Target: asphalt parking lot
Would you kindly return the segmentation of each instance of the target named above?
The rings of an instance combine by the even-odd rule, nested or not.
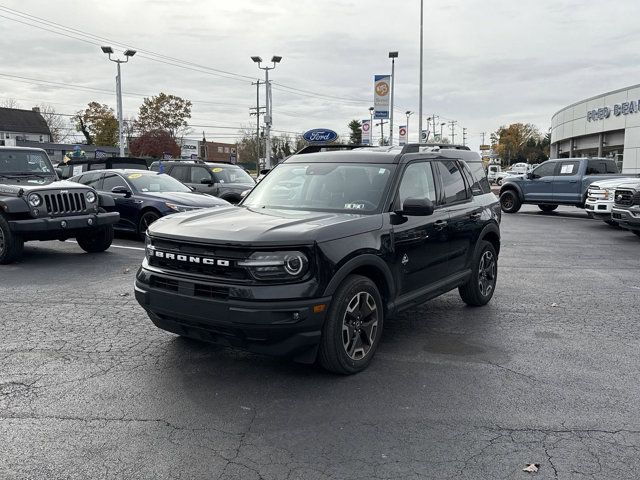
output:
[[[630,479],[640,477],[636,463],[640,448],[639,353],[640,238],[588,218],[576,208],[546,216],[527,206],[518,214],[504,216],[497,293],[487,308],[466,308],[454,291],[387,323],[377,357],[367,371],[352,377],[339,377],[305,366],[185,340],[154,328],[131,293],[134,274],[143,254],[141,242],[119,237],[110,252],[89,256],[72,243],[51,242],[27,244],[22,262],[0,268],[0,479],[234,479],[478,479],[563,478]],[[526,463],[540,463],[538,474],[522,472]]]

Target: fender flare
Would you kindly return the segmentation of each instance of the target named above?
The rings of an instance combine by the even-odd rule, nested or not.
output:
[[[388,300],[395,299],[395,282],[391,271],[387,263],[378,256],[371,254],[364,254],[351,259],[339,268],[325,289],[324,296],[329,296],[333,295],[343,280],[355,270],[361,267],[371,267],[376,269],[382,274],[388,289]]]
[[[491,222],[484,227],[478,236],[478,240],[482,240],[489,234],[495,234],[498,238],[498,247],[495,252],[499,255],[500,249],[500,242],[501,238],[499,226],[498,227],[497,223]],[[474,250],[474,258],[478,254],[480,246],[480,241],[477,241]]]
[[[500,190],[499,195],[501,196],[503,192],[508,191],[506,190],[511,190],[515,191],[518,196],[519,200],[523,203],[525,203],[525,200],[524,195],[520,186],[515,183],[510,183],[504,184],[504,182]]]
[[[98,199],[99,203],[98,203],[100,207],[115,207],[115,202],[113,198],[111,196],[102,194],[98,194]]]
[[[0,199],[0,210],[10,214],[21,213],[31,213],[28,205],[24,198],[20,197],[5,197]]]

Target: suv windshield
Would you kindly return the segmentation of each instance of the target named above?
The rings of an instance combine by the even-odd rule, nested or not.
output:
[[[0,150],[0,174],[5,174],[9,173],[18,174],[46,174],[53,175],[54,173],[51,164],[45,154],[36,151],[20,150]]]
[[[268,174],[251,192],[242,203],[243,206],[302,210],[325,211],[365,214],[378,211],[395,166],[386,164],[307,163],[280,164]]]
[[[245,171],[243,169],[236,166],[218,166],[210,165],[210,170],[215,175],[218,182],[223,183],[236,183],[252,185],[255,183],[252,177]]]
[[[191,189],[172,177],[165,174],[159,174],[153,173],[149,174],[139,173],[129,173],[126,177],[128,181],[132,184],[134,188],[140,192],[191,192]]]

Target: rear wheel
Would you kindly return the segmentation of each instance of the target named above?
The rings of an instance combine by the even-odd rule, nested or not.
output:
[[[0,264],[9,264],[19,259],[22,254],[24,242],[22,237],[11,232],[9,225],[5,218],[0,214]]]
[[[114,231],[112,225],[106,225],[95,229],[85,234],[80,235],[75,238],[79,246],[87,253],[99,253],[105,251],[111,246],[114,236]]]
[[[501,207],[503,212],[508,213],[515,213],[519,211],[521,207],[521,203],[519,198],[516,192],[512,190],[507,190],[500,195],[500,201]]]
[[[502,178],[498,178],[495,183],[499,186],[501,186],[503,182],[503,179]]]
[[[351,275],[345,279],[334,295],[323,329],[319,353],[319,362],[326,369],[336,373],[345,374],[353,374],[363,370],[369,365],[376,351],[382,331],[384,316],[382,299],[376,286],[369,278],[357,275]]]
[[[489,242],[485,241],[481,241],[479,253],[473,260],[472,273],[471,277],[467,283],[459,287],[459,293],[463,301],[470,306],[482,306],[488,303],[491,299],[494,293],[497,280],[497,255],[494,246]]]
[[[146,211],[140,218],[138,226],[138,234],[139,238],[144,239],[147,230],[149,226],[160,218],[159,214],[153,211]]]
[[[549,213],[557,209],[558,207],[558,205],[550,204],[540,204],[538,206],[540,210],[546,213]]]

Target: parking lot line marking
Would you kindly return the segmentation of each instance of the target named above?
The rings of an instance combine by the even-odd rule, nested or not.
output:
[[[116,248],[127,249],[131,250],[144,251],[145,249],[141,247],[134,247],[128,246],[111,244],[110,248]],[[77,242],[73,240],[67,240],[64,242],[69,243],[73,243],[77,244]]]

